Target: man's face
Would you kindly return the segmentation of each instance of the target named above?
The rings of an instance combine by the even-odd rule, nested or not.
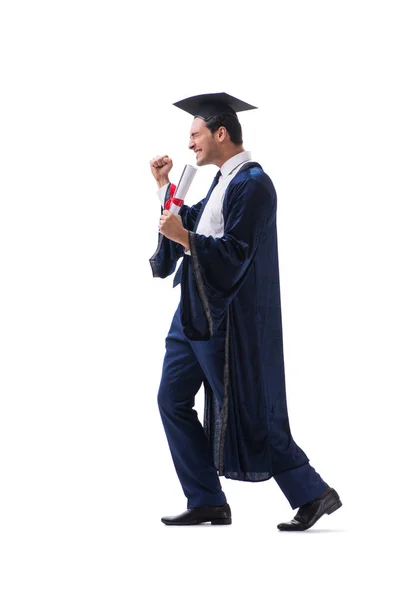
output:
[[[218,158],[219,152],[219,146],[214,138],[214,134],[208,129],[204,120],[198,117],[196,117],[193,121],[190,133],[189,149],[194,151],[196,155],[196,164],[199,166],[203,166],[209,164],[215,164],[215,160]]]

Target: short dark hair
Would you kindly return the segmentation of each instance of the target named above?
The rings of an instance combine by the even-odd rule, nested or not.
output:
[[[236,145],[240,145],[243,143],[242,134],[242,130],[241,125],[236,115],[237,114],[221,113],[206,120],[206,124],[207,128],[212,132],[210,133],[215,133],[221,126],[225,127],[230,137],[231,142]]]

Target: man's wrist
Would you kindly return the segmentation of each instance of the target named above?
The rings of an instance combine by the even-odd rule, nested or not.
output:
[[[167,184],[171,183],[170,182],[168,177],[164,178],[162,178],[158,180],[157,181],[158,187],[159,189],[166,185]]]
[[[180,239],[179,242],[183,247],[184,245],[185,250],[189,250],[190,249],[189,238],[189,231],[185,229],[184,229]]]

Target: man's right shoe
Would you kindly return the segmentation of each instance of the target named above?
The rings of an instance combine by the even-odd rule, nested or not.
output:
[[[328,487],[326,492],[323,497],[320,497],[300,507],[296,515],[291,521],[278,524],[278,529],[282,531],[304,531],[310,528],[325,514],[331,514],[342,506],[342,503],[337,492],[332,488]]]
[[[187,510],[181,514],[176,516],[169,516],[161,518],[162,522],[167,525],[199,525],[199,524],[211,522],[211,525],[228,525],[232,523],[230,505],[226,504],[221,506],[203,506]]]

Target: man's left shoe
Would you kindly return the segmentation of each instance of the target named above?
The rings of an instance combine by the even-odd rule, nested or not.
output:
[[[300,507],[293,520],[278,524],[278,529],[282,531],[305,531],[314,525],[320,517],[327,513],[329,515],[342,506],[342,503],[337,492],[332,488],[328,488],[328,492],[320,499],[316,499]]]

